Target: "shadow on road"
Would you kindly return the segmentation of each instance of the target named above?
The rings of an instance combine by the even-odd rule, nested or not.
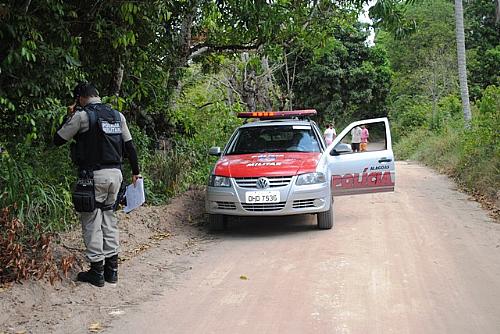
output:
[[[313,215],[293,215],[295,216],[269,217],[229,217],[227,229],[221,232],[217,232],[217,235],[221,238],[261,238],[287,236],[291,234],[319,231],[316,224],[316,217]]]

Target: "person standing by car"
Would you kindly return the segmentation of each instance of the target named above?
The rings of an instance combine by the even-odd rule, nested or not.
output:
[[[79,177],[73,196],[73,201],[75,208],[80,214],[84,242],[86,247],[85,253],[90,263],[90,270],[78,273],[77,280],[100,287],[104,286],[104,282],[113,283],[118,282],[118,268],[119,234],[116,215],[113,209],[122,181],[122,175],[121,171],[124,151],[127,153],[132,170],[132,184],[140,177],[137,155],[125,118],[121,113],[102,103],[97,90],[94,85],[87,83],[81,83],[74,88],[75,105],[70,106],[70,116],[54,136],[54,144],[58,146],[62,145],[74,138],[76,142],[72,145],[72,158],[78,167]]]
[[[366,126],[362,124],[361,129],[362,127],[361,136],[361,141],[360,148],[361,152],[365,152],[367,149],[367,145],[369,136],[369,132]]]
[[[324,133],[324,138],[327,145],[328,146],[332,143],[336,136],[336,132],[333,126],[333,123],[330,123]]]
[[[360,149],[361,137],[362,130],[358,125],[351,130],[351,147],[353,152],[359,152]]]

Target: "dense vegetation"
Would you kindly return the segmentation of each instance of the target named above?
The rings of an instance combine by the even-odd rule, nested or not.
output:
[[[126,115],[138,150],[149,202],[157,205],[192,184],[205,184],[212,161],[206,153],[210,146],[223,144],[240,121],[234,116],[239,110],[317,108],[321,125],[334,120],[340,125],[357,119],[390,115],[399,158],[416,158],[445,169],[467,185],[495,198],[498,187],[499,149],[498,141],[500,82],[498,67],[500,60],[500,31],[493,0],[467,1],[465,9],[470,88],[474,114],[472,128],[463,128],[457,82],[453,2],[446,0],[380,0],[369,10],[377,32],[375,47],[368,45],[369,26],[357,22],[366,0],[326,1],[247,1],[153,0],[149,1],[11,0],[0,2],[0,188],[1,226],[15,226],[20,245],[35,232],[54,232],[69,228],[75,223],[70,193],[75,174],[67,148],[53,148],[51,139],[72,100],[71,90],[79,80],[95,82],[106,101]],[[10,274],[15,272],[13,262],[0,263]],[[0,232],[0,242],[9,236]]]
[[[498,200],[498,191],[500,183],[500,132],[500,66],[500,24],[495,21],[495,1],[479,0],[466,2],[465,9],[467,59],[469,66],[469,89],[471,93],[473,120],[470,128],[464,127],[458,84],[456,65],[456,51],[454,35],[454,10],[452,2],[444,0],[421,1],[407,8],[405,15],[416,22],[417,30],[401,39],[388,32],[380,31],[377,36],[378,44],[387,50],[391,67],[394,72],[392,89],[387,102],[396,141],[396,153],[399,159],[417,159],[451,175],[465,188],[478,193],[493,201]]]

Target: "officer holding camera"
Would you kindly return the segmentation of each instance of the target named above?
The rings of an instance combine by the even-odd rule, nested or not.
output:
[[[134,184],[140,176],[137,155],[125,118],[121,113],[102,103],[97,90],[95,86],[89,83],[81,83],[74,88],[75,104],[69,107],[69,115],[67,120],[54,136],[54,143],[58,146],[62,145],[73,139],[72,148],[72,158],[78,167],[79,177],[73,193],[73,201],[75,208],[80,214],[84,242],[86,247],[86,255],[90,263],[90,269],[85,272],[80,272],[77,277],[78,281],[86,282],[99,287],[104,286],[104,282],[117,283],[118,275],[119,234],[116,215],[114,211],[118,195],[122,182],[122,169],[123,155],[127,154],[132,170],[132,183]]]

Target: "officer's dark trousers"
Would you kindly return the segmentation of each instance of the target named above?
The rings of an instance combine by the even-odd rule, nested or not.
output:
[[[119,233],[117,225],[117,218],[115,212],[111,210],[102,211],[101,209],[97,209],[92,212],[86,213],[80,213],[80,220],[82,225],[83,237],[86,248],[86,255],[90,262],[98,262],[119,253]],[[120,169],[103,169],[94,171],[95,195],[96,201],[107,204],[115,203],[122,180],[122,175]]]

